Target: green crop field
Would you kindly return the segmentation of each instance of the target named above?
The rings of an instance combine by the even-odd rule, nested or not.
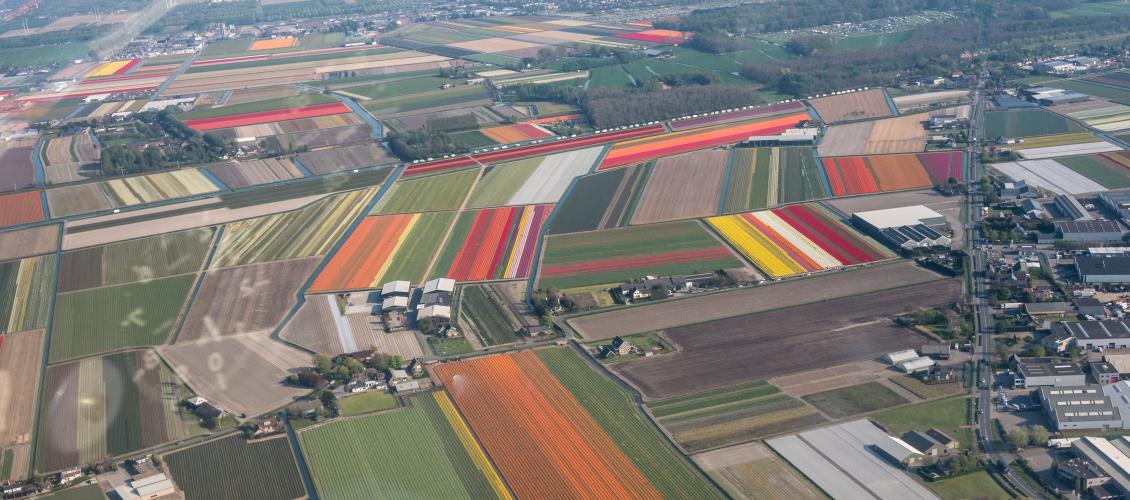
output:
[[[14,450],[10,448],[3,450],[2,463],[2,468],[0,468],[0,480],[5,479],[9,479],[11,478],[14,465]]]
[[[48,495],[37,497],[38,499],[49,500],[104,500],[106,496],[98,484],[86,484],[65,489]]]
[[[489,207],[506,205],[511,198],[529,178],[545,158],[541,157],[534,157],[500,164],[492,165],[477,185],[469,201],[468,206],[475,207]]]
[[[501,66],[506,66],[519,62],[517,58],[512,57],[501,54],[487,54],[474,54],[463,57],[463,59],[490,64]]]
[[[500,298],[491,290],[482,285],[465,286],[462,291],[459,308],[461,315],[468,319],[481,340],[487,345],[495,345],[516,342],[518,339],[514,332],[517,321],[504,306],[499,303]]]
[[[1060,80],[1047,84],[1051,87],[1074,91],[1114,101],[1123,104],[1130,105],[1130,90],[1124,89],[1081,80]]]
[[[397,408],[399,404],[396,398],[392,394],[381,391],[372,390],[357,394],[352,395],[339,399],[339,405],[341,416],[352,416]]]
[[[589,84],[590,88],[611,87],[634,87],[631,77],[628,74],[620,65],[613,65],[595,68],[591,70]]]
[[[412,397],[407,408],[361,418],[341,421],[303,430],[299,435],[302,451],[309,465],[319,497],[327,499],[412,497],[423,498],[490,498],[496,496],[487,478],[476,466],[475,460],[467,450],[431,393]]]
[[[114,285],[190,273],[198,271],[207,255],[212,238],[212,228],[200,228],[185,231],[111,244],[104,247],[103,254],[103,285]]]
[[[571,348],[538,349],[536,353],[540,360],[585,409],[661,494],[668,498],[696,498],[721,497],[721,493],[671,445],[632,401],[628,394],[614,382],[596,372]]]
[[[62,294],[57,297],[49,359],[54,362],[125,347],[157,345],[166,341],[194,282],[194,274],[143,282]]]
[[[360,103],[364,108],[377,116],[400,113],[430,108],[490,99],[490,94],[483,85],[464,85],[449,89],[403,96],[395,96],[383,99],[376,99]]]
[[[926,483],[926,486],[943,498],[947,499],[974,498],[986,500],[1007,500],[1012,498],[984,469],[979,471],[955,477]]]
[[[959,441],[961,446],[965,448],[970,448],[974,446],[972,428],[965,424],[968,408],[968,399],[965,395],[897,408],[876,414],[870,417],[882,424],[894,435],[899,435],[912,430],[921,430],[931,428],[936,428],[948,434]]]
[[[453,83],[452,79],[433,76],[414,78],[393,81],[344,89],[350,93],[364,96],[373,99],[379,99],[435,90],[445,83]]]
[[[182,120],[209,118],[235,115],[256,112],[276,110],[337,102],[332,98],[319,93],[308,93],[299,95],[232,105],[191,111],[180,116]]]
[[[492,146],[500,143],[491,139],[478,130],[470,130],[466,131],[451,133],[450,137],[464,146],[469,149],[474,149]]]
[[[726,388],[712,390],[648,403],[654,416],[661,419],[669,416],[691,412],[697,413],[702,410],[720,406],[728,407],[733,404],[779,393],[779,389],[763,381],[757,381]]]
[[[779,148],[779,203],[791,203],[810,200],[830,196],[825,192],[822,170],[813,154],[811,148]]]
[[[1010,138],[1084,131],[1083,127],[1059,115],[1040,109],[1015,109],[1006,111],[994,111],[985,113],[984,118],[983,137],[994,139],[1001,136]]]
[[[462,246],[459,242],[464,241],[469,233],[475,219],[477,212],[473,210],[468,210],[459,213],[457,218],[448,237],[447,243],[439,251],[439,255],[431,272],[427,279],[431,279],[445,277],[448,270],[450,270],[457,254],[461,250]]]
[[[459,208],[478,178],[479,169],[471,168],[454,172],[402,180],[393,185],[377,204],[372,214],[382,214],[453,210]]]
[[[178,486],[185,492],[187,500],[226,498],[291,499],[303,496],[307,493],[300,477],[295,458],[285,437],[275,438],[253,444],[249,444],[237,434],[165,455],[164,460]]]
[[[242,54],[246,53],[252,41],[244,38],[239,39],[223,40],[218,40],[207,44],[205,48],[199,56],[199,60],[218,59]]]
[[[426,270],[452,222],[456,212],[432,212],[421,214],[414,226],[401,245],[399,250],[388,264],[388,268],[382,276],[386,281],[397,280],[407,280],[418,284],[424,281]]]
[[[906,403],[906,400],[888,388],[876,382],[867,383],[826,391],[808,395],[801,398],[832,418],[841,418],[862,413],[865,413]]]
[[[1055,161],[1086,177],[1091,179],[1109,189],[1117,189],[1130,187],[1130,177],[1124,169],[1107,162],[1093,155],[1056,158]]]
[[[577,178],[572,189],[558,205],[548,230],[548,234],[558,234],[597,229],[605,213],[608,209],[629,167],[609,170]]]
[[[546,239],[539,286],[543,289],[552,288],[563,289],[635,280],[645,275],[667,276],[674,274],[711,271],[722,268],[740,267],[742,263],[730,253],[716,256],[665,260],[664,255],[678,254],[722,248],[720,243],[702,228],[697,221],[690,220],[584,233],[551,236]],[[567,271],[554,273],[554,267],[566,267]],[[609,261],[621,263],[612,269]]]
[[[42,328],[46,326],[50,311],[56,266],[56,255],[51,254],[0,263],[0,332],[15,332]]]
[[[837,51],[865,49],[869,49],[900,44],[910,39],[914,30],[898,31],[900,32],[871,34],[852,36],[838,37],[834,40],[833,49]]]
[[[734,148],[731,153],[728,176],[728,181],[724,195],[723,212],[728,213],[742,212],[767,208],[769,187],[769,164],[770,150],[766,148]]]

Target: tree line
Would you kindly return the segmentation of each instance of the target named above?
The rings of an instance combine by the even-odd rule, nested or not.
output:
[[[225,140],[213,134],[203,134],[185,125],[169,109],[158,112],[137,113],[134,117],[134,121],[122,124],[120,132],[104,129],[96,134],[100,142],[107,145],[100,149],[100,161],[103,175],[116,176],[155,171],[182,166],[188,164],[213,162],[233,153],[236,148],[234,142]]]
[[[583,108],[595,128],[604,128],[662,120],[709,111],[761,104],[766,101],[751,87],[743,87],[725,84],[679,86],[656,91],[609,89],[595,89],[587,91],[583,100]]]

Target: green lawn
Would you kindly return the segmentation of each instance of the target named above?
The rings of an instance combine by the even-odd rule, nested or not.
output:
[[[926,483],[928,487],[945,500],[967,499],[1002,500],[1007,500],[1012,497],[994,481],[987,471],[980,471],[948,479]]]
[[[629,88],[634,86],[632,81],[627,72],[619,65],[613,65],[596,68],[590,71],[589,88],[612,87]]]
[[[1004,111],[993,111],[984,114],[984,121],[983,136],[987,138],[1008,137],[1020,137],[1055,134],[1083,131],[1083,127],[1059,115],[1040,109],[1015,109]]]
[[[87,484],[73,487],[62,490],[43,496],[36,498],[55,500],[103,500],[107,497],[103,493],[100,486],[96,484]]]
[[[540,360],[585,409],[661,494],[668,498],[698,498],[721,497],[721,493],[694,467],[683,458],[659,432],[620,386],[596,372],[571,347],[544,349],[535,351]]]
[[[396,398],[391,394],[387,392],[375,390],[371,390],[360,394],[355,394],[339,399],[340,414],[343,416],[352,416],[397,408],[399,404]]]
[[[193,285],[195,274],[62,294],[57,297],[49,359],[54,362],[125,347],[163,344],[172,331],[176,319]]]
[[[459,208],[478,177],[479,169],[472,168],[452,172],[398,181],[382,198],[374,209],[373,213],[380,214],[451,210]]]
[[[804,400],[829,416],[836,419],[873,411],[905,403],[905,399],[886,387],[877,382],[869,382],[863,384],[811,394],[803,397]]]
[[[972,430],[966,426],[968,406],[968,399],[964,396],[958,396],[914,405],[906,406],[879,413],[872,416],[874,420],[884,425],[892,434],[899,435],[912,430],[925,430],[931,428],[936,428],[945,432],[960,442],[962,447],[973,447]]]
[[[228,116],[256,112],[276,110],[337,102],[333,98],[317,93],[310,93],[293,96],[245,103],[215,108],[196,110],[180,115],[181,120],[187,120]]]
[[[432,337],[428,341],[436,355],[444,357],[449,356],[461,355],[473,352],[473,348],[469,341],[464,338],[448,339],[440,339]]]

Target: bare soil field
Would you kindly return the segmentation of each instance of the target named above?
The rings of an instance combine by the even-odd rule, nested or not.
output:
[[[329,129],[313,130],[278,136],[278,140],[283,144],[295,149],[305,147],[311,150],[371,140],[372,128],[367,124],[358,124],[358,125],[339,127]]]
[[[274,329],[297,302],[297,292],[320,261],[320,257],[273,262],[213,270],[207,272],[176,341],[179,345],[201,339],[229,336]]]
[[[891,110],[887,100],[885,92],[881,89],[872,89],[864,91],[831,96],[809,100],[809,104],[814,108],[825,123],[858,120],[891,116]]]
[[[290,85],[277,85],[279,86],[262,87],[251,90],[234,90],[223,106],[229,106],[251,102],[274,99],[298,95],[301,93],[298,89]]]
[[[103,280],[103,260],[104,246],[86,248],[76,252],[64,253],[60,265],[60,274],[58,278],[58,292],[63,293],[71,291],[87,289],[102,286]]]
[[[933,282],[836,299],[665,330],[666,336],[677,346],[678,352],[673,354],[627,361],[613,365],[614,370],[650,398],[670,397],[827,366],[875,358],[887,352],[918,346],[924,339],[908,329],[894,326],[889,317],[905,312],[906,305],[931,306],[955,300],[960,296],[961,283],[957,280],[939,280]]]
[[[420,358],[424,356],[424,351],[415,334],[411,331],[405,330],[389,333],[385,333],[382,327],[369,323],[369,316],[364,314],[351,314],[345,316],[358,346],[362,349],[371,348],[379,352],[395,355],[400,355],[403,359]]]
[[[367,143],[299,154],[297,158],[309,171],[316,175],[387,164],[396,163],[398,160],[382,147],[372,143]]]
[[[35,186],[35,169],[32,158],[34,145],[13,145],[0,146],[0,191],[13,191],[24,188]],[[27,141],[16,141],[20,143]]]
[[[809,371],[801,372],[770,379],[769,382],[778,387],[791,396],[798,397],[868,382],[884,380],[895,373],[890,370],[890,365],[879,361],[871,360],[857,362],[828,367],[824,367]]]
[[[231,162],[206,168],[209,172],[227,186],[231,188],[238,188],[302,177],[303,173],[297,168],[289,158],[280,159],[275,158],[268,159]]]
[[[10,231],[0,232],[0,261],[4,261],[48,253],[56,251],[58,243],[59,224],[48,225]]]
[[[741,500],[749,500],[763,498],[786,498],[794,500],[827,498],[818,489],[786,463],[771,452],[761,442],[753,442],[693,455],[692,459],[732,497]]]
[[[324,295],[306,296],[306,300],[280,333],[281,338],[316,352],[331,355],[340,354],[344,352],[339,334],[338,325],[334,318],[334,312]]]
[[[193,206],[208,205],[219,205],[219,200],[212,198],[192,201],[72,221],[66,223],[67,233],[64,237],[63,249],[68,250],[161,234],[169,232],[221,224],[299,209],[328,195],[322,194],[237,208],[218,207],[211,210],[205,210],[184,214],[175,214],[176,211]],[[157,214],[163,212],[174,212],[174,214],[167,217],[130,223],[85,231],[72,231],[89,224],[96,224],[149,214]]]
[[[44,330],[5,334],[0,345],[0,447],[31,442],[44,345]]]
[[[77,214],[111,209],[112,205],[109,198],[98,183],[88,183],[79,185],[48,189],[46,195],[49,208],[52,216],[59,217]]]
[[[910,109],[914,109],[928,106],[937,103],[943,103],[964,100],[968,100],[969,92],[966,90],[951,90],[949,91],[930,92],[900,96],[892,99],[898,109],[902,112]]]
[[[820,157],[915,152],[924,151],[927,133],[921,122],[926,121],[931,113],[920,113],[891,118],[833,126],[828,128],[823,140],[817,149]]]
[[[301,368],[310,366],[312,358],[306,353],[271,339],[269,331],[251,334],[231,336],[163,346],[158,350],[175,371],[196,393],[221,408],[237,414],[257,415],[286,405],[308,393],[309,389],[288,386],[283,383],[287,376]]]
[[[710,150],[690,153],[659,159],[652,171],[651,176],[634,213],[632,224],[642,224],[715,215],[718,211],[729,150]]]
[[[659,330],[797,305],[801,303],[814,303],[878,290],[887,287],[892,288],[938,280],[942,277],[907,261],[853,270],[818,275],[813,277],[712,294],[705,294],[677,300],[632,307],[569,319],[568,324],[587,340],[603,340],[611,337]]]
[[[74,163],[60,165],[44,166],[44,178],[47,184],[60,184],[76,182],[99,177],[98,164],[91,164],[89,168],[84,168],[84,164]]]
[[[423,351],[413,332],[405,330],[389,333],[385,332],[382,325],[371,323],[371,319],[379,321],[379,319],[364,313],[342,315],[337,309],[335,298],[331,295],[314,295],[308,297],[297,313],[280,333],[280,337],[301,346],[317,352],[332,355],[353,352],[370,348],[382,353],[400,356],[405,359],[423,357]]]

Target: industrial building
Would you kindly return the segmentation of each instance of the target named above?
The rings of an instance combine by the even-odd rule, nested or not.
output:
[[[1130,283],[1130,256],[1080,256],[1075,258],[1075,268],[1080,281],[1087,283]]]
[[[1121,429],[1123,425],[1121,414],[1104,393],[1102,387],[1097,384],[1072,387],[1040,387],[1037,392],[1038,397],[1041,402],[1054,431],[1059,432],[1067,430],[1102,430]]]
[[[1117,222],[1108,220],[1086,220],[1082,221],[1060,221],[1054,222],[1057,236],[1066,241],[1093,242],[1114,242],[1121,241],[1124,234],[1122,229]]]
[[[900,362],[895,365],[900,370],[906,373],[912,373],[923,370],[926,370],[935,365],[935,361],[928,357],[918,357],[914,359]]]
[[[1101,485],[1092,487],[1120,495],[1130,495],[1130,457],[1126,453],[1130,448],[1130,441],[1125,437],[1120,437],[1114,440],[1109,440],[1097,437],[1083,437],[1072,442],[1071,447],[1073,454],[1089,463],[1102,472],[1110,480],[1104,481],[1098,481]],[[1098,498],[1106,495],[1092,489],[1092,494]]]
[[[1052,325],[1052,333],[1046,336],[1050,338],[1057,337],[1068,339],[1067,344],[1072,344],[1086,350],[1103,349],[1130,348],[1130,327],[1124,320],[1094,320],[1090,321],[1066,322],[1057,322]]]
[[[1130,188],[1126,189],[1112,190],[1099,192],[1098,195],[1100,202],[1109,209],[1117,213],[1119,217],[1126,218],[1130,218]]]
[[[1010,360],[1010,364],[1015,373],[1013,387],[1018,388],[1057,387],[1069,387],[1086,385],[1086,378],[1082,369],[1078,364],[1067,362],[1058,362],[1048,358],[1021,358],[1014,355]]]
[[[922,205],[911,206],[861,212],[857,212],[852,215],[852,221],[866,233],[897,248],[921,248],[937,246],[949,246],[952,239],[933,227],[943,228],[947,223],[944,215]]]
[[[113,490],[121,500],[144,499],[153,499],[176,493],[175,487],[165,474],[159,473],[154,475],[143,478],[126,481],[124,485],[119,486]]]
[[[1057,195],[1053,200],[1053,205],[1056,211],[1057,218],[1069,219],[1075,221],[1086,221],[1092,219],[1085,207],[1072,195],[1065,194]]]

